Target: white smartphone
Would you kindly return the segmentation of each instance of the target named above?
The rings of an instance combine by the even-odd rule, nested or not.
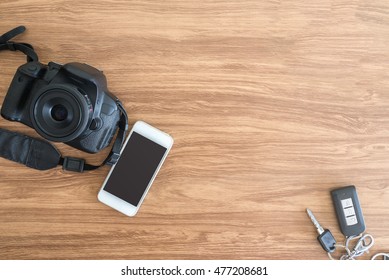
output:
[[[133,127],[121,151],[120,157],[116,164],[111,169],[98,194],[98,200],[107,205],[128,216],[134,216],[139,209],[157,174],[169,152],[173,144],[173,137],[142,121],[137,121]]]

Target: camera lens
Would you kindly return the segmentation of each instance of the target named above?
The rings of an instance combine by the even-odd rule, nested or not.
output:
[[[88,98],[80,89],[68,84],[54,84],[43,88],[38,92],[32,102],[32,106],[30,108],[30,114],[33,126],[39,134],[48,140],[62,142],[69,142],[76,138],[86,131],[93,111]]]
[[[68,116],[68,112],[66,108],[62,105],[61,104],[57,104],[56,106],[55,104],[51,110],[51,115],[53,119],[60,122],[60,121],[64,121],[67,117]]]

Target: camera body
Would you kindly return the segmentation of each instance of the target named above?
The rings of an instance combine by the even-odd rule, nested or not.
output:
[[[116,131],[120,117],[120,111],[117,105],[118,99],[108,91],[105,75],[97,69],[86,64],[78,63],[70,63],[63,65],[51,62],[46,65],[33,61],[22,65],[18,68],[12,81],[1,109],[1,115],[6,119],[20,122],[35,129],[43,137],[52,141],[63,142],[73,147],[89,153],[95,153],[109,145]]]

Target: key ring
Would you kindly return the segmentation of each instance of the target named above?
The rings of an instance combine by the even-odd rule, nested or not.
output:
[[[348,256],[352,253],[351,252],[349,248],[342,244],[335,244],[335,251],[332,253],[329,252],[327,253],[330,260],[344,260],[346,259],[342,257]],[[341,257],[335,258],[331,255],[336,252],[338,248],[343,248],[346,252],[347,253],[340,256]]]
[[[378,258],[376,257],[382,256],[383,258],[383,260],[388,259],[389,259],[389,253],[378,253],[374,255],[371,259],[371,260],[375,260]]]
[[[339,259],[342,260],[355,260],[356,258],[361,256],[369,250],[374,244],[374,239],[372,235],[368,234],[361,234],[357,236],[351,236],[346,239],[345,244],[346,245],[339,244],[335,244],[335,248],[339,248],[339,247],[343,248],[346,252],[345,254],[341,255]],[[354,247],[352,251],[350,250],[349,245],[350,247],[350,242],[355,239],[359,239],[358,240]],[[328,255],[330,259],[335,260],[335,259],[329,252]],[[377,255],[373,257],[378,257]]]

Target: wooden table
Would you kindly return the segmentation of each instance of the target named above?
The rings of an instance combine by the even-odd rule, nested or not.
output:
[[[324,227],[331,229],[338,241],[342,241],[330,195],[331,188],[356,184],[368,231],[377,241],[369,254],[389,250],[389,39],[389,5],[387,1],[315,1],[257,1],[251,0],[217,1],[94,1],[62,1],[2,0],[0,4],[0,34],[22,23],[29,30],[14,40],[33,43],[42,62],[84,62],[105,71],[111,91],[125,104],[131,125],[141,119],[171,134],[175,140],[173,148],[137,216],[131,219],[99,203],[96,196],[110,167],[80,174],[62,171],[60,167],[43,173],[0,158],[0,259],[327,259],[316,239],[316,232],[305,212],[306,207],[310,208]],[[15,69],[25,61],[23,54],[1,51],[0,97],[3,101]],[[64,155],[85,157],[89,162],[97,164],[106,157],[109,148],[96,155],[83,153],[58,142],[56,146]],[[34,129],[0,118],[0,127],[36,136]]]

